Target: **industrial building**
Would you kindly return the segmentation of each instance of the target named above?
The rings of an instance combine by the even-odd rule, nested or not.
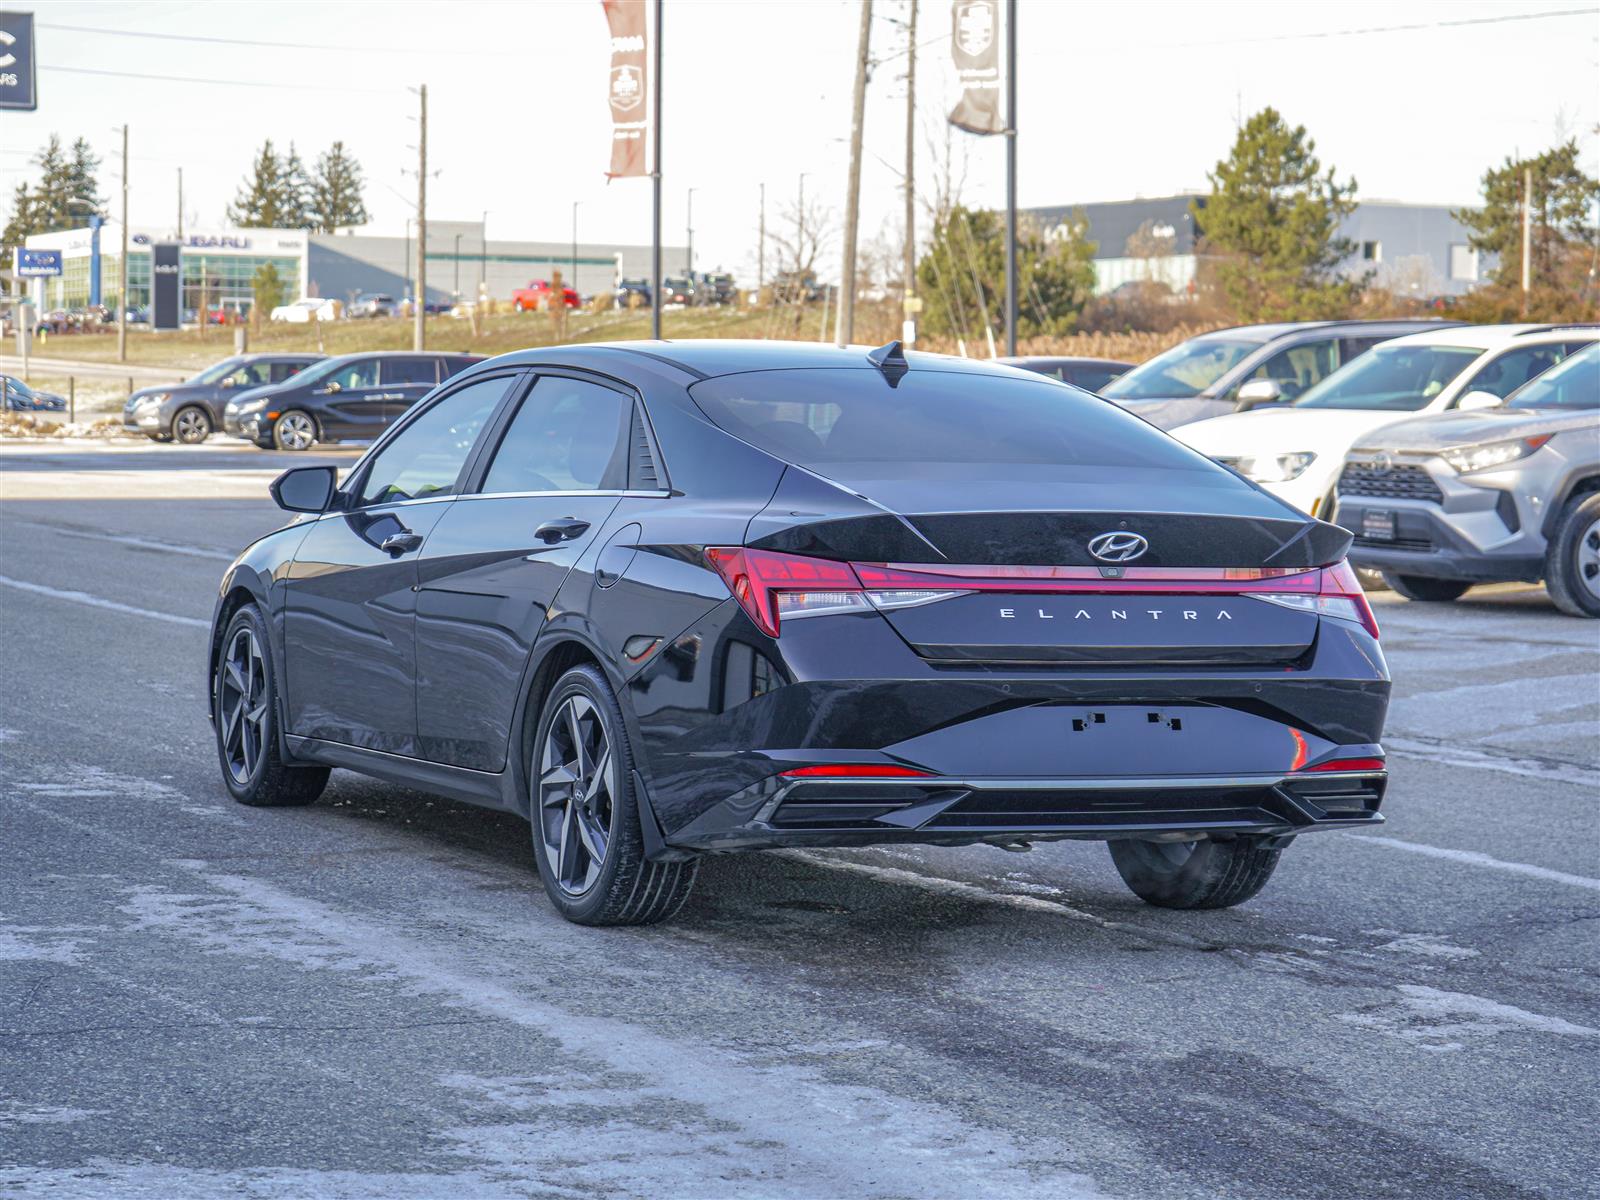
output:
[[[198,311],[202,306],[247,312],[252,302],[252,281],[260,266],[271,263],[279,276],[285,301],[311,296],[348,301],[364,291],[404,298],[415,293],[415,240],[410,234],[390,238],[351,231],[322,235],[299,230],[247,228],[190,229],[179,239],[166,230],[138,227],[129,229],[129,309],[141,308],[150,302],[152,245],[179,242],[183,309]],[[486,239],[481,222],[430,221],[426,257],[428,303],[475,299],[479,294],[506,300],[514,289],[558,271],[585,296],[613,289],[618,277],[649,277],[651,246],[608,243],[535,242]],[[26,248],[61,250],[62,275],[30,281],[38,311],[81,308],[99,302],[115,307],[121,280],[121,229],[109,220],[98,231],[82,228],[30,236]],[[671,275],[682,271],[688,256],[682,247],[663,247],[663,270]]]
[[[1190,193],[1165,197],[1037,208],[1028,211],[1046,230],[1068,230],[1081,220],[1085,236],[1096,243],[1097,292],[1106,294],[1125,284],[1152,280],[1181,293],[1192,284],[1203,245],[1206,194]],[[1356,250],[1339,268],[1351,276],[1371,272],[1375,283],[1400,294],[1422,299],[1465,293],[1488,277],[1493,265],[1469,246],[1469,230],[1453,217],[1451,207],[1380,200],[1362,201],[1342,224],[1338,233],[1352,242]],[[1198,226],[1191,206],[1200,213]]]

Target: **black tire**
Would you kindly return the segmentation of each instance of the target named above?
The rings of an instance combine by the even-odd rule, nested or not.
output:
[[[1127,886],[1144,902],[1159,907],[1185,909],[1209,909],[1231,907],[1255,896],[1266,884],[1276,866],[1282,850],[1266,848],[1258,838],[1239,838],[1229,841],[1204,840],[1188,843],[1113,840],[1108,843],[1113,862]]]
[[[297,452],[309,450],[315,445],[320,433],[315,420],[311,415],[301,410],[290,410],[280,414],[273,423],[272,444],[278,450]]]
[[[204,442],[213,430],[209,414],[202,407],[191,405],[183,408],[174,414],[170,426],[170,440],[183,444],[199,444]]]
[[[1384,570],[1383,579],[1391,589],[1407,600],[1425,602],[1451,602],[1463,595],[1473,584],[1468,581],[1399,574]]]
[[[652,862],[646,858],[633,779],[633,758],[619,704],[603,674],[593,665],[580,665],[563,674],[549,693],[540,716],[528,762],[532,842],[539,874],[554,907],[570,922],[593,926],[638,925],[660,922],[673,916],[689,897],[698,869],[698,861]],[[609,777],[602,772],[609,751]],[[597,862],[590,849],[597,846],[601,853]]]
[[[213,672],[213,720],[220,767],[225,785],[235,800],[244,805],[267,807],[301,806],[313,803],[325,789],[330,769],[322,766],[300,766],[287,763],[280,755],[277,725],[279,710],[276,684],[263,616],[254,604],[246,604],[235,613],[227,625]]]
[[[1560,611],[1573,616],[1592,618],[1600,617],[1600,491],[1585,496],[1569,504],[1563,511],[1552,534],[1546,554],[1545,575],[1546,590]]]

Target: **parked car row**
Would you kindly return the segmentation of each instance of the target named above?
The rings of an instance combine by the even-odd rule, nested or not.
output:
[[[24,381],[13,376],[0,374],[0,410],[14,412],[49,411],[67,411],[68,401],[59,395],[34,388]]]
[[[1105,386],[1103,396],[1172,431],[1176,438],[1311,515],[1335,520],[1355,536],[1352,563],[1376,572],[1401,595],[1418,600],[1454,600],[1476,582],[1543,579],[1556,605],[1575,615],[1600,616],[1600,329],[1599,325],[1472,325],[1431,321],[1305,323],[1215,331],[1179,345]]]

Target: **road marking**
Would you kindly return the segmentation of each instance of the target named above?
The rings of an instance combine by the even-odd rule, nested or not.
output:
[[[46,529],[59,535],[109,542],[182,555],[231,562],[237,556],[233,553],[184,545],[156,539],[143,538],[133,535],[109,534],[57,525],[46,522],[19,522],[35,528]]]
[[[1405,841],[1391,837],[1355,834],[1346,834],[1364,843],[1408,851],[1419,854],[1572,886],[1600,892],[1600,879],[1576,875],[1528,864],[1500,860],[1479,852],[1450,849]]]
[[[210,628],[210,621],[132,606],[79,591],[59,589],[0,576],[0,585],[57,599],[191,627]]]
[[[1580,765],[1556,760],[1519,756],[1506,752],[1476,749],[1415,738],[1387,736],[1383,740],[1384,748],[1393,754],[1447,765],[1489,770],[1560,783],[1573,784],[1590,789],[1592,794],[1600,794],[1600,772]]]

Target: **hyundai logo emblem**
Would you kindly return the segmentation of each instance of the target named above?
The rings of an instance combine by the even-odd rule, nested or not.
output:
[[[1120,563],[1135,560],[1145,554],[1148,548],[1148,540],[1137,533],[1116,531],[1101,534],[1090,540],[1088,546],[1090,553],[1103,561]]]

